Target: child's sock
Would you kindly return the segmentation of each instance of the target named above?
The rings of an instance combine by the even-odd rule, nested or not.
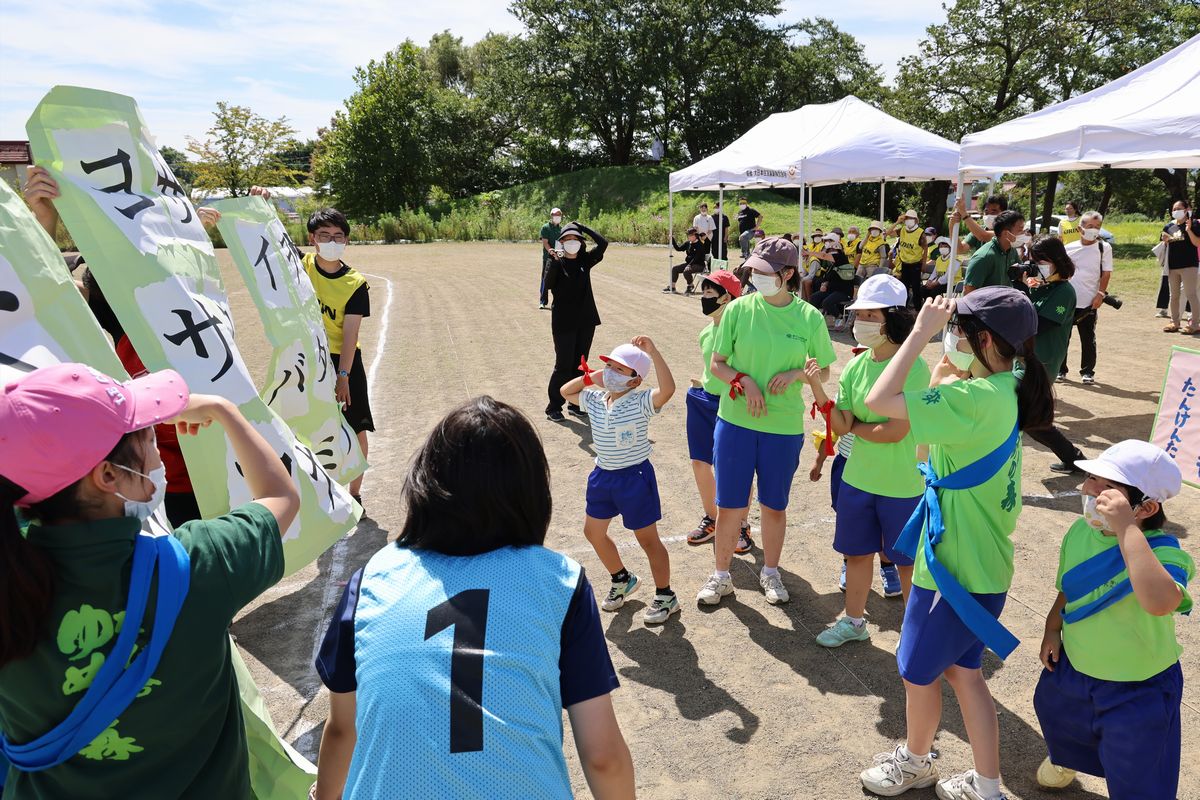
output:
[[[862,628],[865,624],[865,619],[861,617],[856,618],[847,615],[845,618],[851,622],[856,628]]]
[[[714,570],[714,574],[718,579],[723,580],[730,579],[731,575],[729,571]]]
[[[669,585],[664,587],[656,587],[656,595],[669,596],[674,596],[675,594]]]
[[[930,759],[929,754],[920,755],[912,753],[905,744],[900,747],[900,755],[907,760],[922,766],[927,765]]]
[[[622,568],[619,572],[611,574],[612,583],[624,583],[629,580],[630,574],[626,568]]]
[[[1001,796],[1000,778],[987,778],[976,771],[974,781],[975,785],[982,797],[986,800],[995,800]]]
[[[761,571],[761,575],[769,576],[778,575],[779,571],[778,567],[770,567],[764,566]]]

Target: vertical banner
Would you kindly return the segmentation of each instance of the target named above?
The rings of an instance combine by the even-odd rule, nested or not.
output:
[[[1185,483],[1200,489],[1200,351],[1173,345],[1169,358],[1167,371],[1151,436],[1150,442],[1161,448],[1178,463]]]
[[[335,398],[335,371],[330,358],[327,338],[314,289],[301,261],[301,255],[272,208],[261,196],[222,200],[213,205],[221,214],[219,229],[259,311],[272,352],[262,398],[319,457],[323,466],[339,483],[347,484],[367,467],[356,436],[345,419]]]
[[[55,245],[36,220],[30,210],[5,182],[0,181],[0,386],[38,368],[68,361],[85,364],[117,380],[129,378],[102,329],[86,304]],[[265,800],[282,800],[303,797],[315,774],[315,767],[279,738],[260,695],[234,644],[230,643],[248,740],[251,780],[256,796]],[[170,531],[159,511],[149,522],[150,532],[164,534]]]
[[[181,374],[193,392],[216,394],[232,401],[278,453],[297,485],[302,500],[300,515],[283,536],[287,574],[311,562],[355,524],[362,510],[322,467],[319,459],[259,397],[235,342],[234,326],[212,245],[191,203],[159,153],[132,97],[76,87],[58,86],[49,91],[26,125],[35,159],[57,180],[62,195],[55,204],[143,363],[151,370],[173,368]],[[225,434],[214,426],[181,441],[198,502],[205,517],[217,516],[252,499]]]

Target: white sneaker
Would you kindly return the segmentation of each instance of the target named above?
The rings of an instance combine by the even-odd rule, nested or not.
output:
[[[780,573],[769,575],[764,573],[760,575],[760,584],[766,596],[767,601],[771,604],[775,605],[785,603],[790,600],[790,596],[783,584]]]
[[[988,797],[982,794],[975,784],[975,770],[970,770],[939,781],[936,786],[936,796],[942,800],[1007,800],[1003,794],[996,797]]]
[[[680,607],[676,595],[666,595],[656,594],[652,603],[645,611],[643,617],[646,625],[664,624],[672,614],[679,613]]]
[[[609,594],[600,604],[601,609],[608,612],[613,612],[622,607],[627,597],[632,594],[640,587],[640,583],[636,575],[630,573],[626,581],[618,583],[612,583]]]
[[[1040,765],[1036,773],[1036,780],[1041,787],[1059,789],[1067,787],[1076,778],[1077,772],[1071,769],[1063,768],[1052,763],[1048,756]]]
[[[897,796],[910,789],[917,788],[926,788],[937,783],[939,775],[932,759],[927,757],[924,764],[902,756],[901,746],[897,746],[892,752],[875,755],[875,765],[860,774],[860,780],[867,790],[881,796],[890,797]]]
[[[734,590],[731,577],[721,578],[712,573],[697,595],[697,601],[702,604],[711,605],[716,605],[720,603],[722,597],[732,594]]]

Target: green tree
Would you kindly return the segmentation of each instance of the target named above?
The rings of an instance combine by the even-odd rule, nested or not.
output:
[[[253,185],[295,185],[297,177],[296,171],[287,167],[277,156],[280,151],[294,145],[295,129],[291,127],[286,117],[270,120],[256,114],[248,107],[232,105],[220,100],[213,115],[216,120],[203,141],[188,136],[188,151],[196,156],[194,185],[198,188],[225,189],[233,196],[245,195]]]
[[[297,182],[304,183],[310,179],[312,168],[312,162],[316,141],[311,139],[303,141],[294,141],[275,153],[274,157],[283,165],[294,172]]]
[[[190,187],[195,183],[196,175],[194,167],[187,157],[187,154],[169,146],[163,146],[159,151],[163,159],[171,170],[177,180],[186,187]]]

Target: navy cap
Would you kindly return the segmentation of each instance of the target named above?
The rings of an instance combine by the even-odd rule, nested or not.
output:
[[[1004,286],[991,286],[978,289],[956,299],[956,309],[958,313],[974,316],[1012,346],[1019,355],[1025,355],[1024,346],[1027,340],[1036,335],[1038,322],[1037,312],[1027,295],[1013,288]]]

